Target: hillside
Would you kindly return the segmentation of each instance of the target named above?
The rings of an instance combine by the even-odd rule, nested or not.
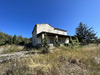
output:
[[[10,75],[100,75],[100,45],[94,45],[90,44],[92,45],[83,46],[78,48],[74,48],[72,49],[68,47],[62,47],[50,49],[50,53],[46,54],[41,54],[41,50],[37,50],[31,49],[33,50],[28,51],[28,53],[26,53],[27,57],[23,57],[12,59],[6,60],[0,63],[0,75],[7,75],[5,74]],[[1,60],[1,58],[5,59],[7,57],[0,57]]]

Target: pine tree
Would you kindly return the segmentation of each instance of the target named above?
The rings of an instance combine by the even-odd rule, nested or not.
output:
[[[56,47],[60,46],[57,36],[54,43],[55,48]]]
[[[91,42],[92,40],[96,38],[96,33],[94,32],[93,28],[86,27],[88,26],[86,25],[81,22],[80,23],[79,25],[76,29],[76,35],[75,36],[80,40],[78,41],[84,44],[87,44]]]
[[[13,37],[13,44],[16,44],[17,40],[17,38],[15,34]]]
[[[45,34],[43,39],[42,40],[42,45],[43,51],[41,52],[45,53],[48,53],[49,52],[49,48],[47,39],[47,35]]]

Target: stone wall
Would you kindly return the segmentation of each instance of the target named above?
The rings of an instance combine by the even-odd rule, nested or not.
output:
[[[32,35],[32,45],[35,46],[36,46],[37,42],[37,27],[36,27]]]

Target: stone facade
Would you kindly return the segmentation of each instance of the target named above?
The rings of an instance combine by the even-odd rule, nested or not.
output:
[[[45,33],[51,33],[54,34],[53,36],[52,35],[48,36],[48,44],[52,45],[53,44],[56,37],[58,37],[59,40],[59,43],[63,44],[62,43],[69,43],[69,38],[67,38],[67,31],[64,30],[61,30],[61,29],[55,28],[48,24],[36,24],[33,30],[33,32],[32,32],[32,44],[33,44],[33,46],[41,45],[42,38],[44,38],[44,34],[42,34],[40,36],[37,36],[39,34],[43,32],[45,32]],[[62,36],[60,36],[61,34]],[[59,35],[59,36],[58,35]],[[60,36],[60,37],[59,36]],[[64,37],[63,37],[64,36]],[[66,36],[66,37],[65,37]]]
[[[48,24],[37,24],[37,34],[38,34],[44,31],[45,32],[57,33],[58,34],[67,35],[67,32],[65,31],[55,29],[55,28]]]

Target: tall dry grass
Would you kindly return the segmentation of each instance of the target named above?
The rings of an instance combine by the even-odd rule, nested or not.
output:
[[[0,63],[0,73],[1,73],[0,75],[1,75],[5,74],[4,75],[8,74],[9,75],[9,74],[14,75],[72,75],[70,74],[79,75],[100,75],[100,44],[99,46],[95,45],[89,45],[85,46],[77,48],[72,49],[68,47],[64,47],[54,48],[52,52],[53,53],[44,54],[40,54],[36,53],[33,55],[28,56],[30,57],[25,58],[21,58],[19,59],[6,61],[2,63]]]
[[[22,51],[22,50],[24,47],[25,46],[13,45],[6,45],[0,48],[2,48],[5,50],[2,50],[1,54],[4,54],[17,52]]]

